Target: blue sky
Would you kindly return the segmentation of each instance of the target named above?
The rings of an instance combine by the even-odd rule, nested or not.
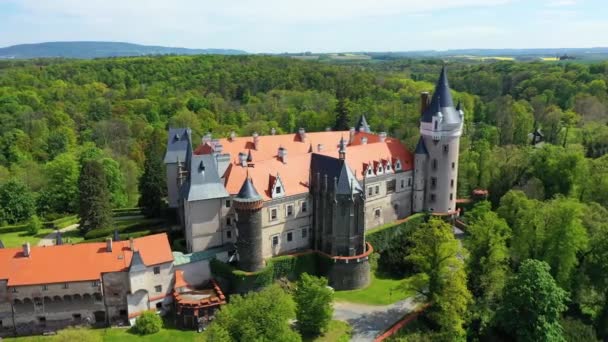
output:
[[[608,46],[608,0],[305,0],[23,0],[0,0],[0,46],[49,41],[101,40],[196,48],[232,48],[255,52],[284,52],[383,51],[440,50],[462,48],[511,48]]]

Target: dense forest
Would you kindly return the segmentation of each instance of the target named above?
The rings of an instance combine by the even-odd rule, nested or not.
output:
[[[336,64],[263,56],[172,56],[81,61],[54,60],[0,61],[0,223],[19,223],[35,213],[45,218],[79,212],[78,183],[82,166],[94,159],[106,178],[98,181],[109,190],[110,203],[114,208],[138,206],[140,177],[163,152],[167,127],[191,126],[196,142],[208,131],[216,137],[257,132],[267,135],[273,127],[279,132],[295,132],[300,126],[315,132],[335,125],[337,115],[352,124],[364,113],[374,131],[385,131],[412,147],[418,138],[419,92],[432,90],[443,61],[406,59],[385,62]],[[501,299],[511,295],[510,303],[518,300],[517,279],[530,282],[531,275],[550,274],[541,280],[555,296],[553,319],[544,329],[561,338],[563,329],[595,330],[600,337],[608,336],[608,294],[606,290],[608,261],[604,254],[608,249],[608,150],[608,62],[591,64],[540,62],[498,62],[490,63],[449,63],[448,68],[454,98],[463,102],[466,116],[459,171],[459,197],[467,197],[475,187],[489,189],[490,201],[477,207],[465,216],[471,233],[464,245],[470,253],[465,265],[467,286],[472,295],[470,316],[455,324],[466,325],[468,337],[484,339],[496,333],[539,328],[521,327],[505,318],[514,315]],[[545,144],[533,147],[529,134],[538,129],[543,133]],[[569,315],[567,321],[556,322],[564,311]],[[554,285],[565,292],[551,290]]]

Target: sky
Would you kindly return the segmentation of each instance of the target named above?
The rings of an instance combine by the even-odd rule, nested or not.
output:
[[[255,53],[303,52],[388,51],[441,50],[468,48],[563,48],[608,46],[608,0],[300,0],[0,0],[0,47],[18,44],[51,41],[118,41],[152,45],[195,48],[233,48]]]

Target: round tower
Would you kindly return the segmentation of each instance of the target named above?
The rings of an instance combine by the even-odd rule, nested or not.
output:
[[[264,267],[264,263],[262,251],[262,219],[261,210],[263,206],[263,200],[255,188],[250,178],[247,177],[234,201],[234,205],[237,215],[237,228],[238,232],[237,239],[237,248],[239,259],[239,267],[243,270],[252,272],[260,270]]]
[[[453,213],[456,209],[456,201],[458,170],[459,148],[459,142],[462,132],[464,113],[460,108],[460,104],[457,109],[453,102],[448,83],[446,68],[443,67],[431,100],[422,113],[420,129],[422,142],[427,152],[426,170],[424,174],[425,184],[424,209],[437,213]],[[418,162],[418,152],[414,162]]]

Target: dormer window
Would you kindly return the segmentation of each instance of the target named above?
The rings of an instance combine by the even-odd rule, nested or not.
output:
[[[277,175],[272,184],[271,189],[272,197],[274,198],[279,197],[283,197],[285,192],[285,191],[281,178]]]
[[[391,166],[390,163],[387,163],[386,167],[387,171],[390,171],[391,170]]]
[[[370,176],[374,173],[373,172],[371,168],[368,168],[367,171],[367,175]]]
[[[397,160],[395,164],[395,170],[399,171],[400,169],[401,171],[402,166],[400,160]]]

